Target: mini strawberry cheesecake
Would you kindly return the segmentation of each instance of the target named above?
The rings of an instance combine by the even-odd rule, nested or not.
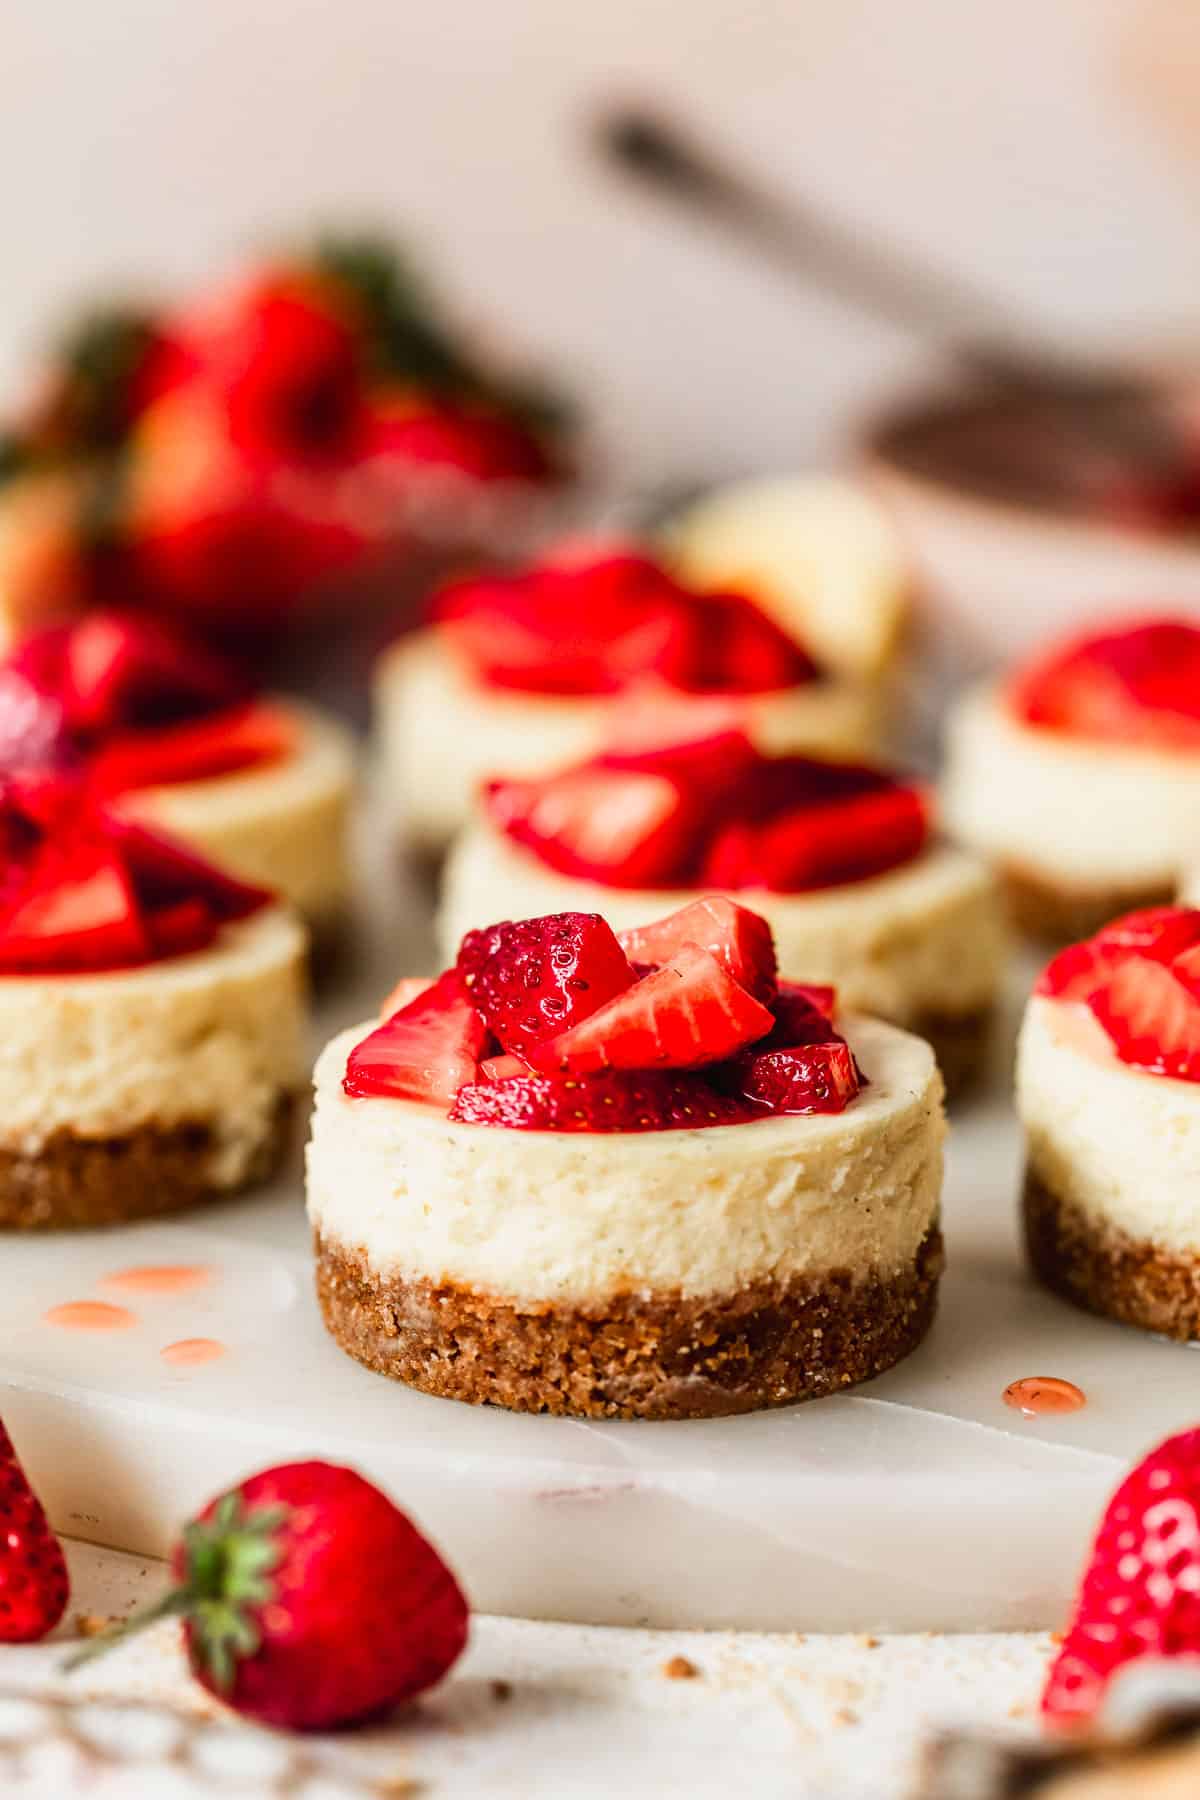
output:
[[[379,663],[375,692],[384,787],[418,848],[439,851],[466,821],[476,788],[487,774],[536,775],[589,754],[633,724],[642,733],[648,716],[666,738],[739,725],[767,748],[854,754],[869,746],[876,732],[877,695],[870,685],[817,665],[806,648],[744,593],[688,588],[642,553],[612,551],[568,556],[512,575],[495,574],[450,585],[436,600],[432,625],[394,644]]]
[[[1069,642],[1001,683],[990,683],[968,694],[950,720],[943,797],[945,818],[956,835],[989,857],[1002,875],[1019,922],[1033,934],[1058,941],[1084,935],[1124,909],[1171,898],[1187,856],[1200,852],[1200,626],[1181,619],[1137,619]]]
[[[562,913],[469,932],[453,966],[433,983],[403,983],[384,1005],[384,1023],[345,1031],[321,1055],[307,1173],[320,1305],[334,1339],[366,1366],[437,1395],[524,1411],[649,1418],[708,1416],[779,1405],[840,1391],[889,1367],[920,1343],[932,1317],[941,1262],[939,1211],[943,1125],[941,1081],[929,1046],[892,1026],[858,1015],[836,1016],[832,990],[778,982],[771,932],[763,919],[730,902],[717,902],[696,931],[694,908],[622,941],[597,914]]]
[[[447,865],[441,919],[442,946],[449,955],[464,933],[488,918],[500,893],[516,911],[595,909],[621,931],[676,910],[684,897],[723,894],[746,898],[771,925],[783,974],[834,984],[847,1007],[872,1012],[930,1039],[952,1093],[977,1073],[984,1058],[1007,950],[1003,909],[995,879],[979,857],[933,840],[927,799],[919,788],[875,768],[792,755],[766,757],[741,733],[643,751],[611,752],[537,780],[494,780],[485,788],[476,822],[459,840]]]
[[[271,1172],[285,1148],[289,1115],[304,1078],[306,1021],[304,927],[265,891],[235,881],[182,847],[94,805],[84,789],[44,776],[7,783],[0,794],[0,1227],[24,1229],[110,1224],[169,1212],[243,1187]]]
[[[0,771],[64,763],[82,768],[95,792],[122,816],[168,832],[243,880],[268,886],[299,909],[319,937],[334,935],[349,893],[347,827],[353,780],[352,740],[333,719],[288,700],[254,698],[237,671],[200,645],[153,620],[129,613],[96,610],[72,624],[53,627],[23,641],[0,667]]]
[[[1043,972],[1028,1006],[1018,1046],[1017,1103],[1028,1141],[1024,1216],[1033,1267],[1049,1287],[1088,1309],[1174,1338],[1200,1340],[1200,911],[1164,906],[1136,912],[1112,922],[1095,937],[1062,951]]]

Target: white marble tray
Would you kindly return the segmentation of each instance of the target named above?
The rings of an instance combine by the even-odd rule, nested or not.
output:
[[[271,1191],[178,1222],[52,1239],[5,1240],[0,1328],[0,1405],[59,1528],[100,1543],[161,1554],[181,1517],[223,1484],[269,1461],[312,1453],[348,1460],[392,1490],[448,1551],[482,1610],[597,1623],[816,1631],[1020,1628],[1061,1619],[1091,1524],[1126,1464],[1155,1439],[1200,1414],[1200,1364],[1189,1351],[1084,1317],[1035,1289],[1022,1268],[1015,1217],[1019,1154],[1000,1068],[992,1097],[955,1120],[945,1204],[949,1263],[939,1319],[924,1347],[898,1369],[853,1395],[731,1421],[607,1425],[517,1416],[419,1396],[355,1366],[324,1337],[311,1294],[298,1163]],[[428,959],[423,911],[380,872],[366,963],[323,1011],[319,1033],[369,1013],[385,983]],[[101,1278],[133,1264],[211,1264],[209,1283],[176,1297],[121,1297],[139,1316],[134,1329],[104,1334],[65,1333],[42,1322],[50,1306],[105,1295]],[[1025,1375],[1063,1375],[1086,1390],[1089,1405],[1074,1415],[1026,1420],[1003,1405],[1004,1386]],[[158,1354],[166,1343],[198,1335],[222,1340],[228,1353],[203,1367],[170,1367]]]

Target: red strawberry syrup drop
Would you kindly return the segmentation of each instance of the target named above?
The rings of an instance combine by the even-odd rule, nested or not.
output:
[[[1086,1404],[1086,1395],[1076,1384],[1061,1378],[1045,1376],[1021,1378],[1013,1382],[1003,1391],[1004,1404],[1028,1417],[1065,1414],[1082,1409]]]

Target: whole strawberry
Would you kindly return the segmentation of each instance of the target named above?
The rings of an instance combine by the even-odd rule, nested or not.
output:
[[[468,1605],[451,1571],[430,1543],[382,1492],[353,1471],[317,1460],[268,1468],[210,1503],[185,1529],[172,1561],[178,1585],[154,1608],[95,1640],[68,1661],[71,1668],[157,1617],[180,1615],[191,1671],[202,1685],[238,1712],[275,1727],[316,1731],[360,1722],[409,1700],[442,1678],[461,1653],[468,1635]]]
[[[69,1599],[69,1581],[62,1549],[22,1468],[6,1429],[0,1422],[0,1642],[14,1643],[35,1641],[46,1635],[60,1621]]]
[[[1142,1656],[1200,1658],[1200,1427],[1166,1440],[1134,1469],[1114,1494],[1099,1529],[1077,1599],[1074,1618],[1049,1673],[1042,1699],[1042,1710],[1049,1719],[1066,1724],[1086,1721],[1096,1711],[1110,1678],[1125,1664]]]

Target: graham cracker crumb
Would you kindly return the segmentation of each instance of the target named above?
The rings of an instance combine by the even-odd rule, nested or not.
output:
[[[514,1691],[511,1683],[503,1679],[493,1679],[489,1685],[491,1696],[498,1703],[504,1703],[511,1699]]]
[[[860,1648],[868,1650],[872,1650],[880,1647],[881,1640],[876,1636],[871,1634],[861,1634],[857,1641]]]
[[[684,1655],[674,1655],[661,1665],[661,1673],[669,1680],[689,1680],[698,1678],[701,1674],[700,1668]]]
[[[833,1714],[833,1722],[839,1729],[855,1725],[859,1722],[859,1714],[849,1707],[841,1707]]]
[[[78,1636],[89,1639],[100,1636],[115,1622],[115,1618],[90,1612],[79,1612],[74,1617],[74,1628]]]

